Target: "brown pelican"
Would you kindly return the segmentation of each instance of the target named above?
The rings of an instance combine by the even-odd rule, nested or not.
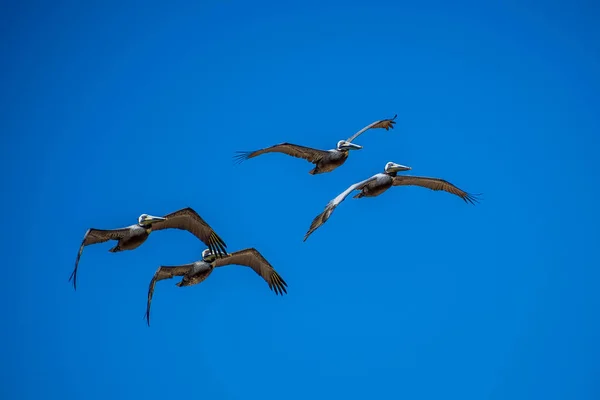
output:
[[[109,230],[104,230],[92,228],[88,229],[81,244],[76,260],[74,269],[69,280],[73,279],[73,285],[76,290],[76,280],[78,265],[81,255],[85,246],[101,243],[111,240],[117,240],[117,245],[109,250],[111,252],[117,252],[135,249],[145,242],[152,231],[167,229],[176,229],[187,230],[197,237],[217,255],[221,256],[226,254],[226,244],[202,218],[193,209],[188,207],[161,217],[143,214],[138,219],[138,223],[127,227]]]
[[[235,264],[250,267],[268,283],[270,289],[277,294],[281,294],[288,293],[286,289],[287,285],[283,278],[278,274],[264,257],[254,248],[249,248],[232,253],[220,258],[215,257],[211,250],[207,249],[202,252],[202,259],[193,263],[176,266],[160,266],[151,281],[149,286],[146,315],[145,316],[149,327],[150,307],[156,282],[164,279],[168,279],[178,276],[183,276],[182,280],[175,285],[179,287],[195,285],[201,283],[213,272],[214,268]]]
[[[352,198],[373,197],[378,196],[386,191],[392,186],[404,186],[408,185],[424,187],[436,191],[442,190],[460,197],[466,202],[473,204],[478,201],[477,197],[480,194],[470,194],[458,188],[449,182],[442,179],[436,178],[413,176],[397,176],[398,171],[404,171],[411,170],[411,167],[400,165],[389,161],[385,166],[383,173],[378,173],[367,179],[352,185],[328,203],[323,212],[314,218],[309,229],[304,238],[304,242],[317,229],[327,221],[337,206],[351,193],[355,190],[361,191]]]
[[[370,129],[381,128],[388,130],[394,127],[396,115],[393,118],[376,121],[366,126],[347,139],[338,141],[336,148],[329,150],[323,150],[306,147],[289,143],[282,143],[255,151],[239,151],[235,158],[239,164],[248,159],[253,158],[262,154],[275,152],[279,153],[283,153],[293,157],[304,159],[315,165],[315,168],[308,172],[313,175],[330,172],[345,163],[349,154],[349,150],[357,150],[362,149],[362,146],[352,143],[351,142],[364,132]]]

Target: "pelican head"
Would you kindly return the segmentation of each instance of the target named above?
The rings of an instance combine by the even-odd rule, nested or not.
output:
[[[394,172],[411,170],[411,167],[405,166],[392,162],[388,162],[385,166],[384,171],[387,172]]]
[[[146,214],[142,214],[138,219],[138,221],[139,225],[143,226],[147,226],[152,224],[152,223],[165,220],[165,218]]]
[[[357,150],[362,149],[362,146],[349,142],[345,140],[340,140],[337,144],[337,150],[343,151],[352,150]]]
[[[206,262],[213,262],[216,258],[216,257],[209,248],[202,251],[202,260]]]

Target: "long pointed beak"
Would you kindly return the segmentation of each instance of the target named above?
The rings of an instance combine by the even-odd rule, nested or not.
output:
[[[397,171],[407,171],[412,169],[411,167],[398,164],[395,164],[393,167],[394,170]]]
[[[165,218],[156,216],[148,216],[148,218],[147,220],[152,223],[166,220]]]
[[[356,144],[349,142],[351,143],[346,143],[345,146],[346,147],[350,150],[352,150],[356,149],[356,150],[364,148],[361,146]]]

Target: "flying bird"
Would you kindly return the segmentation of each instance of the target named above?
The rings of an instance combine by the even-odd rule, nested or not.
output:
[[[355,190],[361,191],[352,198],[373,197],[379,196],[393,186],[405,186],[409,185],[422,187],[437,191],[441,190],[458,196],[468,203],[475,204],[478,200],[479,194],[470,194],[462,190],[445,180],[436,178],[413,176],[398,176],[397,172],[411,170],[411,167],[404,166],[393,162],[388,162],[385,166],[383,173],[378,173],[367,179],[352,185],[328,203],[323,212],[314,218],[309,229],[304,238],[304,242],[317,229],[327,221],[337,206],[349,195]]]
[[[160,266],[151,281],[149,287],[147,303],[147,308],[145,316],[149,327],[150,323],[150,308],[156,282],[178,276],[183,276],[182,280],[175,285],[179,287],[196,285],[208,278],[215,268],[230,265],[238,265],[250,267],[267,282],[269,288],[277,294],[283,295],[286,291],[287,284],[262,255],[254,248],[249,248],[232,253],[218,259],[209,248],[202,252],[202,259],[193,263],[177,266]]]
[[[304,159],[315,165],[315,168],[308,172],[312,175],[330,172],[344,164],[348,157],[350,150],[359,150],[363,147],[351,142],[366,131],[370,129],[382,128],[388,130],[394,128],[396,114],[393,118],[376,121],[366,126],[346,140],[339,140],[335,149],[325,150],[316,149],[289,143],[282,143],[255,151],[238,151],[234,158],[240,163],[248,159],[256,157],[262,154],[275,152],[286,154],[293,157]]]
[[[73,280],[73,285],[76,290],[76,280],[79,261],[82,253],[85,246],[101,243],[111,240],[116,240],[118,244],[109,250],[111,252],[117,252],[136,249],[146,241],[152,231],[167,229],[174,229],[187,230],[201,240],[212,252],[220,257],[226,254],[226,244],[204,220],[193,209],[188,207],[161,217],[143,214],[138,219],[138,223],[127,227],[109,230],[104,230],[92,228],[88,229],[81,244],[76,260],[74,269],[69,280]]]

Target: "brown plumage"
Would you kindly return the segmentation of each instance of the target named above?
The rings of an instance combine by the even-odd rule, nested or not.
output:
[[[147,308],[145,316],[149,325],[150,308],[156,282],[164,279],[168,279],[178,276],[183,276],[182,280],[176,284],[178,287],[195,285],[205,281],[215,268],[230,265],[238,265],[250,267],[267,282],[269,288],[277,294],[283,295],[286,291],[287,284],[264,257],[254,248],[249,248],[243,250],[231,253],[221,258],[215,258],[209,249],[204,251],[202,260],[197,261],[193,263],[177,266],[163,266],[159,267],[150,283],[148,293],[147,304]]]
[[[176,266],[160,266],[155,273],[149,285],[148,293],[147,298],[147,308],[145,316],[147,323],[149,327],[149,322],[150,308],[153,295],[155,288],[156,283],[161,280],[170,279],[176,276],[183,276],[187,273],[191,271],[195,264],[196,263],[187,264]],[[204,279],[209,275],[205,274]],[[180,286],[180,281],[176,286]]]
[[[286,154],[293,157],[304,159],[312,163],[316,163],[328,154],[328,151],[316,149],[304,146],[297,145],[286,142],[262,149],[250,152],[251,151],[241,151],[234,157],[238,163],[240,163],[245,160],[256,157],[260,155],[273,152]]]
[[[479,202],[478,198],[479,194],[471,194],[461,189],[449,182],[443,179],[437,178],[403,175],[399,175],[394,177],[392,184],[394,186],[418,186],[430,189],[436,191],[444,191],[457,196],[464,200],[467,203],[474,204]]]
[[[351,142],[359,136],[366,131],[370,129],[375,129],[382,128],[387,131],[394,128],[394,124],[396,124],[395,120],[397,116],[397,113],[393,118],[375,121],[372,123],[364,127],[349,138],[348,137],[347,142]]]
[[[313,175],[331,172],[345,163],[349,155],[349,150],[359,150],[363,147],[350,142],[356,138],[364,132],[370,129],[382,128],[388,130],[392,128],[395,123],[396,114],[394,118],[375,121],[364,127],[353,135],[347,140],[342,140],[338,141],[336,148],[328,150],[321,150],[285,142],[255,151],[238,151],[234,158],[239,163],[266,153],[279,153],[286,154],[293,157],[304,159],[315,165],[315,168],[308,172]]]
[[[74,290],[76,287],[78,266],[84,247],[91,245],[105,242],[111,240],[116,240],[117,244],[108,251],[115,253],[122,251],[133,250],[142,245],[148,238],[152,231],[156,230],[171,229],[176,229],[187,230],[198,238],[215,254],[219,257],[227,253],[225,243],[205,221],[193,209],[188,207],[174,212],[162,217],[154,217],[143,213],[138,219],[138,223],[127,227],[110,230],[104,230],[92,228],[88,229],[80,246],[76,259],[74,269],[69,279],[73,281]]]
[[[265,258],[254,248],[250,248],[235,252],[225,257],[217,259],[213,262],[213,267],[221,267],[229,265],[240,265],[250,267],[267,282],[269,288],[277,294],[283,295],[286,291],[287,284]]]
[[[191,208],[187,207],[164,216],[165,220],[156,222],[152,224],[152,230],[175,229],[185,230],[190,232],[203,242],[213,253],[219,256],[226,254],[226,244],[205,221],[201,218],[199,214]]]
[[[352,198],[373,197],[379,196],[393,186],[406,186],[410,185],[423,187],[436,191],[442,190],[459,197],[467,203],[474,204],[478,201],[479,194],[471,194],[462,190],[445,180],[437,178],[421,177],[418,176],[396,175],[400,171],[410,170],[411,168],[397,164],[389,161],[384,168],[384,172],[376,174],[360,182],[353,184],[328,203],[323,211],[314,218],[307,232],[304,237],[304,242],[316,230],[328,220],[335,209],[355,190],[360,191]]]

